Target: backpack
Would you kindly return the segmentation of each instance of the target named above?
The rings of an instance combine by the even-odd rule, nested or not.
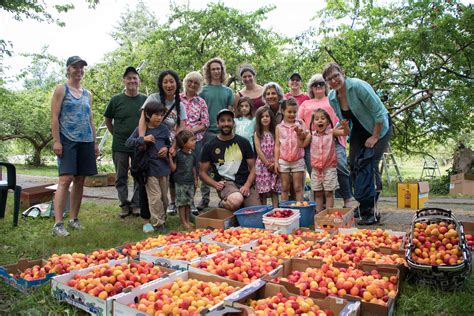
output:
[[[149,149],[147,145],[143,146],[139,146],[134,149],[134,154],[132,159],[131,164],[130,170],[131,174],[138,183],[140,185],[145,185],[147,181],[149,170],[149,162],[148,149]]]

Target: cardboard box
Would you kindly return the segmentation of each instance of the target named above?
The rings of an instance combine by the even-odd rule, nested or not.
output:
[[[167,248],[172,247],[180,247],[184,243],[190,242],[193,243],[198,243],[198,241],[183,241],[183,242],[172,245],[154,248],[149,250],[143,251],[139,253],[139,257],[141,261],[152,262],[157,265],[163,266],[177,270],[181,270],[184,271],[188,270],[188,266],[194,262],[201,261],[199,260],[204,260],[214,254],[210,254],[206,256],[199,256],[189,261],[172,258],[167,258],[155,256],[154,254]],[[221,247],[221,251],[230,248],[226,246],[215,245]]]
[[[354,226],[354,208],[329,208],[331,209],[326,209],[315,215],[314,220],[315,224],[315,228],[318,228],[328,230],[335,230],[339,228],[348,228]],[[337,212],[342,213],[342,217],[331,217],[327,216]]]
[[[246,304],[249,299],[257,300],[274,296],[281,292],[285,297],[294,296],[300,296],[289,291],[284,287],[280,285],[272,283],[267,283],[263,280],[259,280],[230,295],[224,300],[224,305],[234,309],[241,309],[241,315],[248,316],[255,315],[255,311]],[[334,315],[347,316],[356,316],[359,314],[360,302],[350,302],[342,298],[330,297],[318,298],[310,296],[311,300],[323,310],[329,310],[333,311]],[[223,314],[226,315],[225,311]]]
[[[428,200],[429,186],[429,182],[415,182],[411,183],[397,183],[397,208],[402,208],[421,209]]]
[[[450,187],[449,194],[455,195],[457,194],[474,195],[474,174],[473,174],[459,173],[461,174],[456,174],[451,176]]]
[[[34,205],[51,201],[53,200],[55,190],[49,189],[47,187],[53,184],[45,184],[47,185],[36,186],[22,189],[20,197],[20,211],[26,210],[28,208]]]
[[[387,305],[380,305],[361,301],[360,297],[349,295],[344,295],[343,298],[349,301],[356,301],[361,303],[361,315],[393,315],[396,298],[388,300]],[[313,260],[312,262],[305,262],[305,260],[299,259],[293,259],[284,263],[282,268],[270,279],[266,276],[264,279],[274,284],[275,277],[286,277],[293,271],[299,271],[304,272],[308,268],[312,268],[319,269],[322,261]],[[362,263],[357,266],[357,269],[367,272],[371,272],[372,270],[376,270],[383,276],[396,276],[398,280],[397,285],[397,297],[398,293],[400,278],[400,272],[398,268],[394,267],[388,267],[367,263]],[[300,290],[292,283],[282,281],[277,284],[285,287],[289,291],[293,293],[300,293]],[[321,298],[326,297],[326,294],[316,291],[310,291],[310,297]],[[345,266],[338,264],[334,264],[335,267],[342,268]]]
[[[15,275],[25,271],[26,269],[31,268],[36,265],[43,266],[48,262],[42,259],[33,260],[25,259],[20,259],[17,263],[3,266],[0,266],[0,277],[2,281],[22,292],[25,293],[29,292],[33,287],[42,285],[48,283],[51,278],[57,274],[51,273],[46,274],[44,278],[29,281],[22,278],[15,277]]]
[[[214,274],[198,267],[199,266],[199,262],[204,261],[208,261],[219,254],[223,254],[220,252],[215,254],[211,255],[204,259],[202,259],[189,265],[188,270],[189,272],[193,272],[212,276],[217,274]],[[281,266],[287,259],[276,258],[278,259],[278,263],[279,265],[274,269],[268,272],[264,273],[263,272],[265,271],[260,271],[261,275],[257,278],[262,278],[270,276],[276,273],[281,267]],[[236,247],[232,248],[230,248],[223,251],[224,252],[240,251],[241,252],[249,252],[255,254],[254,252],[250,251],[242,250]],[[227,278],[227,275],[222,277],[229,280],[232,280]],[[266,255],[267,257],[271,257],[270,255]]]
[[[237,226],[237,221],[235,215],[230,211],[226,209],[220,208],[215,208],[199,215],[195,218],[196,228],[210,228],[223,229],[227,229],[231,227]]]
[[[165,278],[157,280],[138,288],[132,289],[131,292],[122,294],[116,297],[113,306],[113,315],[122,316],[127,316],[131,315],[142,316],[146,314],[127,305],[134,302],[140,295],[140,294],[160,288],[165,285],[173,282],[180,277],[182,280],[195,279],[207,282],[226,282],[233,287],[243,288],[244,284],[239,282],[226,279],[213,275],[206,275],[190,271],[188,272],[180,272],[169,275]],[[223,305],[223,301],[222,303],[215,305],[209,309],[203,310],[203,313],[209,315]]]
[[[114,299],[122,295],[122,293],[109,297],[104,300],[67,285],[68,281],[73,278],[77,274],[84,275],[98,267],[107,265],[114,266],[124,262],[129,263],[134,261],[128,258],[108,261],[108,263],[79,270],[76,270],[69,273],[53,277],[51,281],[51,293],[57,300],[68,303],[93,315],[105,315],[112,316],[112,306]],[[166,273],[162,277],[176,273],[176,271],[168,268],[160,267],[161,270]],[[158,278],[155,282],[159,280]]]

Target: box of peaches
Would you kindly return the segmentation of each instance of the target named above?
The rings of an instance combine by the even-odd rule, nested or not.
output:
[[[348,228],[353,226],[354,222],[354,210],[351,208],[329,208],[331,209],[326,209],[322,211],[315,215],[314,220],[316,228],[331,230],[339,228]]]
[[[37,286],[48,283],[53,276],[67,273],[71,271],[86,268],[90,266],[101,264],[111,260],[125,258],[114,248],[108,250],[100,249],[86,255],[81,253],[63,254],[53,254],[50,258],[46,259],[31,260],[27,259],[21,259],[16,263],[4,266],[0,266],[0,279],[11,286],[25,293],[33,289]]]

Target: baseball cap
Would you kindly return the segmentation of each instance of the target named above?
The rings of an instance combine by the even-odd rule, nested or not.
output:
[[[292,74],[289,78],[290,81],[293,77],[297,76],[300,81],[301,81],[302,79],[301,75],[298,73],[296,72]]]
[[[138,71],[136,70],[137,69],[131,66],[130,66],[128,67],[127,67],[123,75],[123,78],[125,78],[129,72],[135,73],[135,74],[139,75]]]
[[[233,117],[231,118],[234,118],[234,114],[233,111],[232,111],[228,109],[223,109],[219,111],[217,115],[217,120],[219,120],[220,116],[224,114],[229,114]]]
[[[81,62],[86,66],[88,65],[87,62],[78,56],[72,56],[67,59],[66,67],[67,65],[67,67],[74,64]]]

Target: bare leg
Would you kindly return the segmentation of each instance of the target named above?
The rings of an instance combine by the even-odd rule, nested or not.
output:
[[[185,206],[185,219],[188,226],[188,230],[189,228],[190,230],[194,228],[195,227],[193,223],[192,223],[190,219],[190,215],[191,211],[190,206]]]
[[[302,181],[304,174],[304,172],[294,172],[293,175],[293,185],[295,192],[295,196],[297,201],[303,201],[303,192]]]
[[[54,207],[55,223],[62,222],[63,218],[63,214],[66,203],[67,193],[69,191],[69,187],[74,177],[71,175],[63,175],[59,177],[58,186],[54,198]],[[71,215],[72,217],[72,210]]]
[[[266,205],[267,203],[267,196],[266,198],[267,193],[263,193],[261,194],[260,195],[260,200],[262,205]]]
[[[184,206],[179,206],[178,209],[178,213],[181,225],[186,229],[188,228],[187,226],[186,219],[185,210],[186,212],[186,207]]]
[[[285,201],[288,200],[289,191],[290,187],[290,178],[289,173],[281,173],[281,184],[282,186],[281,199]]]
[[[271,192],[271,196],[273,208],[277,208],[279,207],[279,203],[278,194],[275,192]]]
[[[84,186],[85,176],[74,176],[73,185],[71,191],[71,202],[70,219],[76,219],[78,215],[82,200],[83,194],[83,190]]]
[[[176,197],[176,191],[174,186],[172,185],[169,186],[170,198],[170,203],[175,203]]]
[[[322,211],[323,209],[324,195],[324,191],[320,190],[322,191],[315,191],[315,199],[317,204],[316,209],[316,213],[318,213]]]
[[[334,206],[334,196],[333,191],[324,191],[325,196],[326,200],[326,208],[333,208]]]

